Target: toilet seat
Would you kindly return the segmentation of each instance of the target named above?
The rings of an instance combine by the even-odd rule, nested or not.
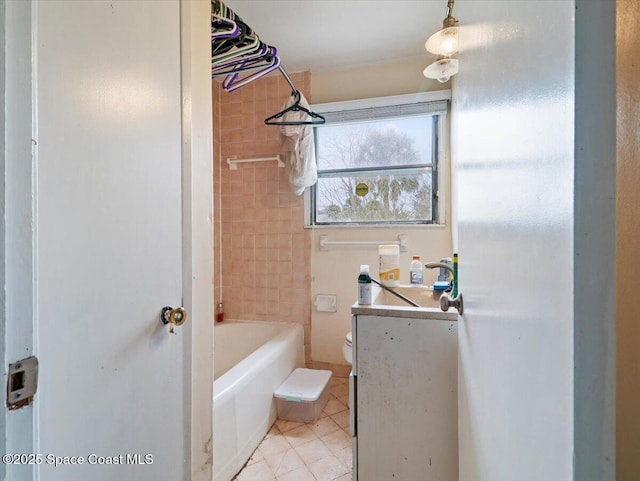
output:
[[[353,358],[352,335],[352,330],[346,334],[345,339],[342,348],[343,356],[345,360],[349,365],[353,365]],[[347,398],[347,406],[350,407],[350,394],[351,388],[349,385],[349,395]],[[353,376],[353,371],[352,374]]]

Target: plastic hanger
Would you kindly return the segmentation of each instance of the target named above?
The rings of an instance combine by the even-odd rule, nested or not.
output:
[[[269,61],[268,65],[257,72],[255,72],[243,78],[238,79],[239,71],[237,71],[225,78],[222,85],[226,91],[231,92],[236,90],[262,77],[280,67],[280,58],[276,55],[277,51],[274,47],[269,47],[270,52],[272,52],[273,56]]]
[[[292,93],[295,99],[294,104],[283,110],[265,119],[264,123],[268,125],[305,125],[324,124],[326,121],[324,117],[307,109],[299,104],[301,97],[298,90],[294,90]],[[312,119],[307,121],[280,121],[276,120],[283,117],[286,113],[292,111],[301,111],[307,114]]]
[[[241,21],[236,21],[240,28],[240,34],[236,37],[217,40],[212,43],[212,65],[245,55],[254,53],[260,50],[262,43],[257,35],[251,31],[252,30]]]
[[[294,104],[264,120],[266,125],[297,125],[324,124],[326,121],[324,117],[311,111],[300,105],[301,96],[288,75],[281,65],[276,48],[263,43],[247,24],[220,0],[211,0],[212,14],[212,77],[226,75],[223,86],[229,92],[236,90],[266,75],[274,70],[279,69],[291,87]],[[286,113],[292,111],[300,111],[306,113],[310,120],[302,121],[290,121],[280,120]],[[240,78],[240,72],[258,69],[258,71]],[[231,29],[233,24],[237,25],[239,32]],[[219,32],[215,30],[223,26],[227,28]]]
[[[212,41],[216,39],[227,38],[233,38],[237,37],[240,33],[240,28],[235,21],[229,19],[225,17],[219,16],[212,14],[211,25],[211,37]]]
[[[259,68],[264,65],[259,62],[268,62],[272,56],[269,53],[271,47],[263,43],[262,43],[260,49],[256,53],[232,58],[227,60],[218,62],[212,65],[212,76],[219,76],[231,74],[237,71],[248,70]]]

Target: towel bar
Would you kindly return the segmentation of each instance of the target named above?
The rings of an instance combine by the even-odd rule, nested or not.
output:
[[[231,157],[227,158],[227,163],[229,166],[230,170],[237,170],[237,164],[244,163],[252,163],[259,162],[274,161],[274,160],[278,162],[278,167],[283,167],[286,165],[281,160],[279,155],[272,157],[255,158],[245,159],[238,159],[235,157]]]
[[[405,252],[407,251],[407,235],[398,235],[398,240],[394,241],[379,241],[375,240],[371,241],[329,241],[327,235],[320,235],[319,239],[320,251],[327,251],[330,246],[363,246],[372,245],[376,246],[381,245],[391,244],[400,246],[400,251]]]

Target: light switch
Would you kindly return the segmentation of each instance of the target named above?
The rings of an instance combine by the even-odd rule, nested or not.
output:
[[[315,302],[316,310],[320,312],[337,312],[337,297],[334,295],[317,295]]]

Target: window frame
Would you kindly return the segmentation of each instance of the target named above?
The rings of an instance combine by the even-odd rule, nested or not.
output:
[[[448,121],[447,117],[451,95],[450,90],[432,92],[357,100],[313,105],[312,110],[323,115],[328,112],[337,113],[345,113],[381,107],[396,107],[409,106],[419,103],[427,103],[440,104],[446,100],[446,110],[431,113],[423,112],[396,116],[395,118],[404,118],[429,115],[433,117],[432,142],[432,162],[423,164],[406,165],[387,167],[371,167],[339,169],[329,169],[322,172],[331,174],[348,173],[389,172],[395,170],[404,171],[429,169],[432,177],[431,202],[432,215],[430,220],[376,221],[320,222],[316,218],[317,183],[305,191],[305,227],[342,227],[347,226],[358,227],[419,226],[445,226],[445,205],[447,200],[444,196],[445,189],[443,185],[445,180],[443,173],[446,162],[446,137]],[[365,117],[351,121],[332,122],[333,126],[339,123],[362,123],[367,121]],[[314,141],[317,153],[317,137]]]

